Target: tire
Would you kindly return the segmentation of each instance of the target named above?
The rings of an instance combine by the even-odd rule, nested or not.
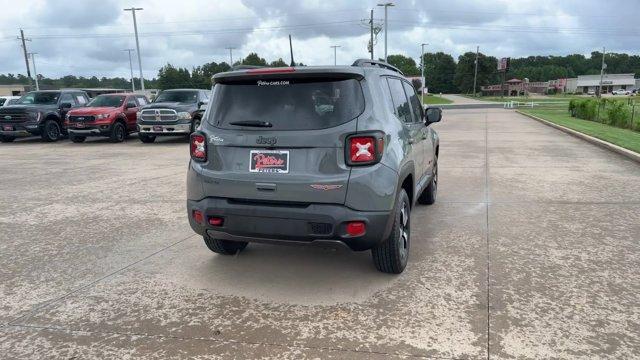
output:
[[[152,143],[156,140],[156,136],[152,136],[146,135],[139,133],[138,136],[142,143]]]
[[[191,127],[191,133],[195,132],[197,130],[201,123],[201,119],[200,118],[196,118],[194,119],[193,119]]]
[[[54,120],[46,120],[44,124],[43,129],[41,136],[42,140],[46,142],[54,142],[58,140],[62,135],[60,125]]]
[[[70,140],[74,143],[83,143],[86,139],[86,137],[84,136],[79,136],[70,134],[69,137]]]
[[[423,191],[419,197],[418,200],[419,203],[425,205],[431,205],[435,203],[437,195],[438,179],[438,164],[436,158],[436,162],[434,167],[434,171],[432,179],[427,187]]]
[[[404,189],[401,189],[396,198],[396,205],[392,230],[388,238],[375,246],[372,250],[372,257],[375,267],[380,271],[386,273],[399,274],[403,272],[407,264],[410,246],[410,212],[411,210],[409,197]]]
[[[126,136],[126,129],[124,125],[120,122],[118,121],[113,124],[109,138],[109,141],[113,143],[119,143],[124,141]]]
[[[0,135],[0,142],[5,143],[13,142],[16,138],[12,136]]]
[[[242,251],[249,244],[246,242],[238,242],[225,240],[221,240],[212,238],[205,234],[203,238],[206,245],[210,250],[216,253],[224,255],[234,255],[237,253]]]

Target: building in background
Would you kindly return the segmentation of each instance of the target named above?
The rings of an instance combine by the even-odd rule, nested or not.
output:
[[[14,84],[16,85],[0,85],[0,96],[20,96],[24,94],[25,92],[29,91],[29,87],[30,86],[26,85]]]
[[[605,94],[613,92],[612,91],[621,89],[623,90],[636,88],[637,84],[637,80],[632,72],[627,74],[605,74],[602,79],[602,93]],[[601,78],[599,74],[597,75],[582,75],[577,77],[576,84],[576,88],[573,92],[585,94],[591,91],[595,92],[597,94],[599,90]]]
[[[550,87],[550,82],[531,82],[527,79],[522,80],[517,78],[513,78],[505,82],[504,87],[502,84],[498,84],[486,86],[482,86],[481,89],[483,95],[487,95],[500,96],[501,94],[505,96],[518,96],[527,95],[532,93],[537,94],[546,94]]]

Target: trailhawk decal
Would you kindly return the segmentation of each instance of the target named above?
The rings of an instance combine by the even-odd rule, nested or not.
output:
[[[250,150],[250,172],[259,173],[289,173],[289,150]]]
[[[343,185],[339,185],[335,184],[334,185],[324,184],[313,184],[309,186],[313,188],[313,189],[327,191],[331,190],[335,190],[339,189],[343,187]]]

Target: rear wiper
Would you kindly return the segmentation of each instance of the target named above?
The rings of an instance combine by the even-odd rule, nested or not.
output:
[[[265,121],[249,120],[247,121],[241,121],[231,122],[228,124],[233,125],[239,126],[258,127],[272,127],[273,125],[269,122]]]

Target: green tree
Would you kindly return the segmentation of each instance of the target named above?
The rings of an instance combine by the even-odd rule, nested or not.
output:
[[[258,56],[257,53],[251,52],[253,53],[248,54],[242,61],[241,63],[244,65],[264,66],[268,65],[265,59]]]
[[[454,83],[460,93],[473,93],[474,72],[476,52],[468,52],[459,56],[454,79]],[[480,53],[478,56],[477,91],[479,91],[481,86],[495,84],[499,82],[500,78],[497,71],[497,59]]]
[[[404,76],[415,76],[421,74],[416,64],[415,60],[409,57],[399,54],[394,55],[388,55],[387,60],[388,63],[396,67],[406,75]]]
[[[454,78],[456,70],[456,64],[452,56],[439,51],[438,53],[427,53],[424,55],[425,73],[425,82],[429,92],[436,93],[454,93],[458,90],[454,82]]]
[[[283,59],[282,58],[278,58],[280,59],[273,61],[268,65],[271,67],[286,67],[290,65],[286,63],[285,63]]]
[[[170,64],[167,64],[159,70],[158,77],[158,88],[162,90],[177,88],[188,87],[192,86],[191,77],[188,70],[183,68],[177,68]]]

